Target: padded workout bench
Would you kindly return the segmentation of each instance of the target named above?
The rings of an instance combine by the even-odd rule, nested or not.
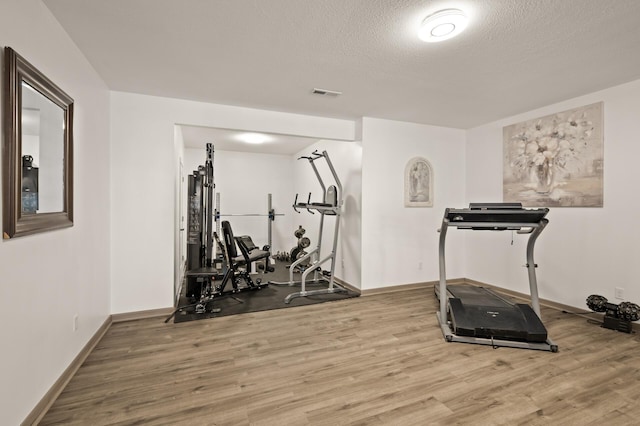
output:
[[[234,290],[229,290],[234,293],[246,290],[256,290],[267,286],[267,283],[262,284],[260,280],[253,281],[250,275],[252,263],[262,260],[267,262],[271,254],[270,251],[257,249],[250,237],[246,236],[238,237],[234,237],[232,227],[228,221],[222,221],[221,227],[222,227],[223,240],[228,268],[216,292],[220,294],[224,294],[227,285],[230,281]],[[245,280],[246,286],[241,288],[238,284],[240,279]],[[240,249],[240,254],[237,253],[236,244]]]

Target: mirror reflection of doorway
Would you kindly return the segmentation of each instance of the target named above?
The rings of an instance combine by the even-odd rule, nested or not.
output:
[[[22,213],[27,214],[54,212],[60,212],[64,210],[64,176],[63,172],[64,158],[64,110],[28,84],[23,81],[22,86],[22,132],[21,136],[22,150]]]

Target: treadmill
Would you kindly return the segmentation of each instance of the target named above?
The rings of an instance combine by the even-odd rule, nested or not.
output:
[[[444,337],[447,342],[458,342],[488,345],[495,347],[508,347],[558,352],[558,347],[549,337],[541,319],[534,260],[533,256],[535,241],[549,221],[545,218],[549,208],[524,209],[520,203],[471,203],[468,209],[445,209],[439,240],[439,283],[434,289],[440,303],[437,317]],[[487,288],[464,284],[446,285],[445,240],[449,226],[465,230],[516,231],[520,234],[529,234],[527,249],[527,266],[531,296],[531,305],[515,303]]]

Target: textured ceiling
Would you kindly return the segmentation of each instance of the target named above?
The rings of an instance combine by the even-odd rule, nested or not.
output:
[[[43,0],[112,90],[349,119],[365,116],[459,128],[468,128],[566,99],[640,78],[640,0],[461,0],[457,1],[375,0]],[[460,7],[472,17],[468,29],[457,38],[441,43],[423,43],[416,38],[416,29],[425,15],[446,7]],[[343,95],[336,98],[311,95],[313,87],[342,91]]]

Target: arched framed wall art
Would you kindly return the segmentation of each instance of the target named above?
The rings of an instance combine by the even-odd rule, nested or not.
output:
[[[405,168],[404,181],[404,201],[405,207],[433,207],[433,169],[429,161],[422,157],[414,157],[408,161]]]

